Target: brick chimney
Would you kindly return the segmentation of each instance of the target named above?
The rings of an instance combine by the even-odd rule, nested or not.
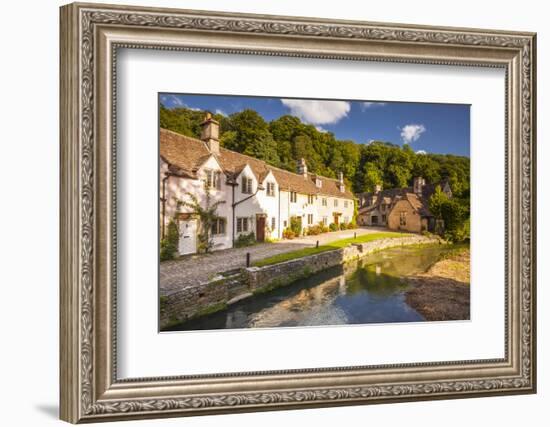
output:
[[[301,158],[297,163],[297,173],[301,175],[306,179],[308,178],[308,172],[306,162],[304,158]]]
[[[210,152],[214,154],[219,155],[220,152],[219,147],[219,122],[213,119],[211,113],[208,112],[205,117],[205,120],[201,124],[202,129],[201,132],[201,140],[206,143]]]
[[[425,181],[423,177],[415,177],[413,181],[413,190],[416,195],[421,196],[422,196],[423,188],[425,184]]]

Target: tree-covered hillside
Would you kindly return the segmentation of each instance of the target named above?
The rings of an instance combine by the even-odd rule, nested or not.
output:
[[[416,154],[409,145],[397,145],[389,142],[375,141],[368,144],[359,144],[349,140],[338,140],[332,133],[319,130],[315,127],[301,122],[299,118],[287,115],[267,123],[258,113],[252,110],[244,110],[228,117],[218,114],[213,115],[220,123],[220,142],[226,148],[262,159],[275,166],[292,171],[296,171],[296,160],[305,157],[309,171],[329,177],[337,177],[339,171],[343,172],[348,185],[357,193],[373,190],[375,185],[380,184],[384,188],[405,187],[412,184],[413,176],[423,176],[428,183],[437,183],[446,178],[450,183],[454,196],[469,207],[470,175],[470,159],[462,156],[435,154]],[[161,127],[196,138],[200,138],[200,125],[206,112],[184,108],[168,109],[161,105],[160,116]]]

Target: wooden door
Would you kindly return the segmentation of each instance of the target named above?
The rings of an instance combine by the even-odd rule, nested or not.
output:
[[[264,216],[258,216],[256,219],[256,240],[259,242],[263,242],[265,241],[265,237],[266,217]]]

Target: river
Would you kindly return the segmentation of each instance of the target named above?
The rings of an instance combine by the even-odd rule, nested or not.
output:
[[[174,331],[275,327],[334,325],[425,321],[423,317],[406,303],[404,292],[407,286],[402,277],[423,272],[440,259],[443,254],[453,249],[452,245],[435,245],[422,247],[406,246],[389,249],[370,255],[363,259],[326,270],[282,288],[241,301],[230,306],[225,310],[185,322],[168,329]]]

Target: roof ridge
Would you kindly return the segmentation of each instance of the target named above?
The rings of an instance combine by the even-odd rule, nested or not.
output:
[[[267,167],[279,170],[280,171],[292,174],[298,176],[302,176],[300,174],[283,169],[279,167],[268,164],[265,160],[259,159],[246,154],[242,153],[220,146],[220,150],[228,151],[235,154],[245,157],[249,158],[255,161],[260,162],[267,168]],[[199,139],[173,131],[169,129],[163,128],[161,127],[160,129],[174,134],[183,137],[188,138],[201,143],[208,148],[205,142]],[[330,178],[323,175],[317,175],[325,179],[337,182],[339,181],[335,178]],[[312,173],[308,172],[308,175],[312,175]]]

